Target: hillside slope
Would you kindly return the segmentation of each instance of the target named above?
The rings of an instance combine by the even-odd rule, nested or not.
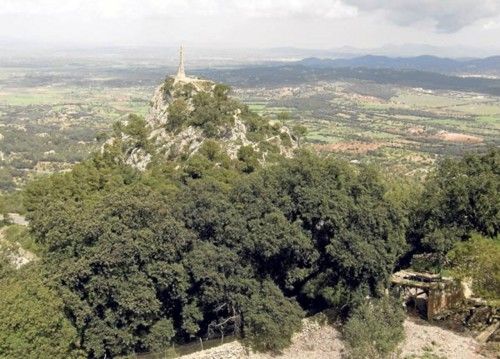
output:
[[[272,160],[275,155],[290,157],[298,146],[298,140],[287,127],[269,123],[267,120],[250,111],[247,106],[229,97],[230,87],[202,79],[186,77],[180,80],[169,76],[156,90],[150,104],[150,110],[145,120],[132,114],[125,124],[118,125],[113,139],[107,143],[121,146],[124,162],[144,171],[152,161],[179,160],[186,160],[200,151],[212,153],[222,152],[227,160],[240,160],[252,157],[261,164]]]

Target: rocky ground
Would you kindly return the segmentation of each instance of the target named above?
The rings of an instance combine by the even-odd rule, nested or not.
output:
[[[10,221],[14,224],[18,225],[27,226],[28,224],[28,222],[25,217],[17,213],[10,213],[8,214]]]
[[[18,225],[27,226],[28,224],[28,222],[25,217],[17,213],[8,213],[7,215],[10,223]],[[0,221],[3,221],[4,219],[4,215],[0,214]]]
[[[14,267],[18,269],[23,266],[37,259],[36,255],[25,249],[18,243],[11,243],[7,241],[4,237],[5,237],[4,231],[6,227],[0,229],[0,250],[7,254],[7,256],[10,260]],[[13,224],[18,225],[27,226],[28,223],[24,216],[20,215],[16,213],[8,213],[9,219]],[[3,220],[3,216],[1,216],[0,220]]]
[[[415,319],[407,319],[404,324],[406,337],[401,349],[401,358],[417,358],[426,354],[432,358],[431,353],[437,358],[464,359],[488,358],[480,353],[480,345],[471,337],[460,334],[435,326],[430,325],[426,321]]]
[[[323,325],[311,320],[305,320],[303,330],[294,336],[292,346],[279,355],[248,353],[244,347],[238,342],[233,342],[215,348],[181,357],[185,359],[261,359],[282,358],[297,359],[301,358],[314,359],[328,359],[343,358],[345,347],[340,337],[339,331],[330,325]],[[488,356],[480,353],[480,346],[473,338],[458,334],[429,324],[422,320],[410,318],[404,322],[406,338],[399,351],[399,358],[466,359],[495,358],[495,355]]]

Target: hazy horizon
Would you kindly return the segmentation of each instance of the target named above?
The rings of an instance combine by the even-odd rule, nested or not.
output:
[[[493,54],[499,49],[498,40],[500,36],[500,1],[442,0],[405,1],[385,0],[313,0],[236,1],[208,0],[100,0],[83,1],[79,0],[0,0],[0,44],[24,44],[35,47],[78,48],[99,47],[176,47],[181,43],[192,48],[208,48],[213,50],[290,48],[328,50],[349,47],[369,50],[389,46],[395,47],[410,44],[424,45],[440,48],[457,48],[476,49],[485,54]]]

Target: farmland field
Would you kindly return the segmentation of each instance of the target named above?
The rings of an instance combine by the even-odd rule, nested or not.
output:
[[[276,83],[271,86],[233,86],[233,94],[247,104],[251,110],[274,121],[283,113],[287,114],[284,120],[288,126],[305,125],[308,130],[306,142],[323,153],[331,153],[351,161],[383,166],[404,174],[424,174],[441,155],[454,155],[500,145],[500,97],[469,92],[434,90],[343,79],[336,81],[320,81],[296,84],[292,86]],[[113,123],[126,117],[128,113],[146,115],[153,90],[172,69],[167,69],[160,64],[97,62],[81,60],[69,65],[58,62],[47,64],[32,63],[0,66],[0,191],[11,191],[20,187],[30,178],[36,175],[66,170],[100,147],[110,134]],[[197,74],[214,78],[214,69],[208,71],[198,70]]]
[[[259,111],[262,115],[274,117],[276,107],[290,113],[289,125],[304,124],[308,129],[307,140],[317,149],[323,152],[332,152],[351,161],[369,163],[390,168],[403,174],[426,173],[433,163],[443,155],[458,155],[463,153],[500,145],[500,98],[472,93],[449,91],[433,91],[416,88],[408,88],[389,85],[381,85],[375,90],[371,84],[364,88],[362,83],[345,83],[337,82],[267,90],[246,88],[238,91],[238,95],[251,105],[256,98],[270,98],[263,109],[261,99]]]
[[[66,170],[73,164],[82,160],[92,151],[96,150],[108,136],[114,122],[123,118],[129,113],[146,114],[154,83],[142,84],[140,80],[135,84],[125,83],[126,79],[113,77],[104,73],[110,69],[96,69],[92,66],[78,66],[74,68],[57,67],[32,66],[28,67],[0,67],[0,190],[10,191],[20,187],[34,175]]]

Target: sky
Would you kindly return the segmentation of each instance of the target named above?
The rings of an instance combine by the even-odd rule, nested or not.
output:
[[[218,48],[260,48],[289,47],[327,49],[349,46],[361,48],[374,48],[389,44],[426,44],[438,46],[468,46],[480,48],[500,48],[500,0],[0,0],[0,41],[16,43],[52,44],[84,46],[176,46],[180,43],[190,46]]]

